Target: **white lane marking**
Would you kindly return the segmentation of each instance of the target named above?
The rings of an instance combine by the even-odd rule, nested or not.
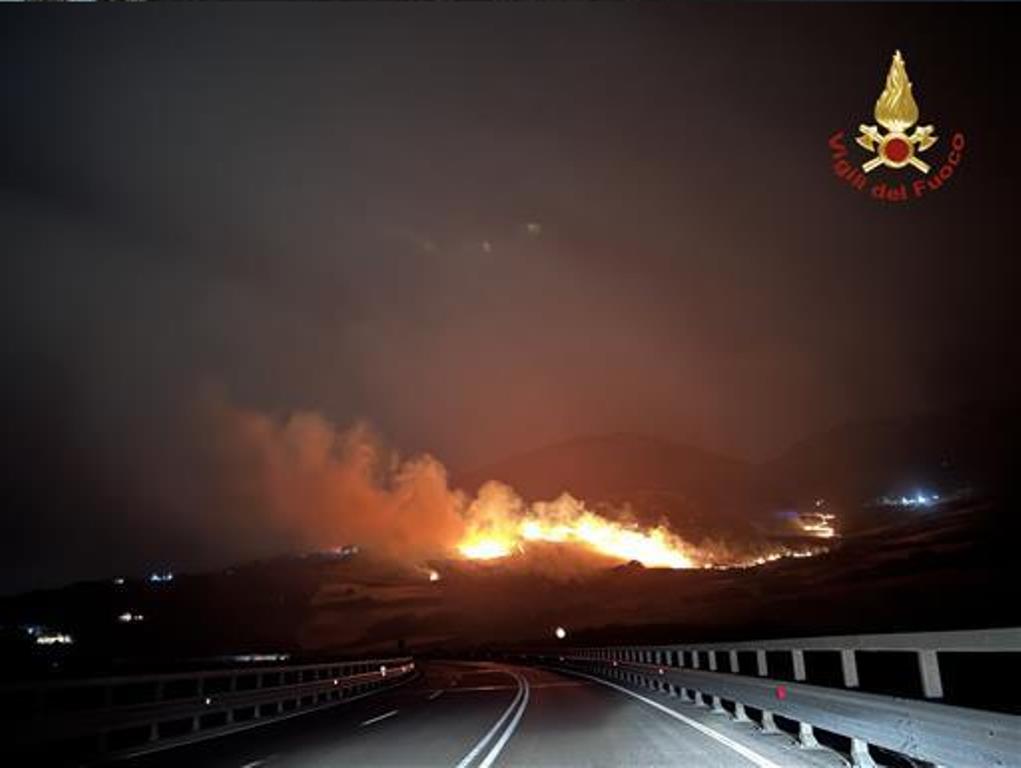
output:
[[[513,734],[517,727],[529,701],[530,691],[530,685],[526,677],[522,676],[522,680],[524,684],[524,695],[519,706],[518,710],[500,738],[487,755],[479,768],[489,768],[499,755],[501,751]]]
[[[395,709],[378,716],[365,721],[361,723],[362,727],[373,724],[391,717],[397,715],[399,711]]]
[[[511,675],[518,683],[517,693],[511,703],[492,727],[466,756],[457,764],[456,768],[467,768],[500,729],[518,705],[525,692],[525,684],[523,679],[515,673],[503,670],[507,674]]]
[[[481,685],[483,686],[463,687],[457,688],[456,693],[487,691],[504,690],[515,690],[520,687],[517,685]]]
[[[444,689],[440,689],[433,692],[428,696],[428,700],[434,700],[444,693]]]
[[[252,761],[241,766],[241,768],[257,768],[265,764],[277,756],[275,754],[262,759]]]
[[[500,690],[514,690],[517,686],[503,685],[487,685],[485,686],[465,687],[450,690],[451,693],[466,693]],[[572,681],[565,682],[529,684],[529,689],[540,689],[558,687],[579,687],[585,685],[585,683]]]
[[[635,698],[692,727],[709,737],[730,748],[761,768],[782,768],[779,765],[713,729],[670,708],[644,696],[614,683],[583,673],[571,670],[567,673],[583,677],[605,685]]]

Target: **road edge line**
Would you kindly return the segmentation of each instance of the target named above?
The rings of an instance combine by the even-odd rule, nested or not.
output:
[[[688,725],[733,750],[761,768],[783,768],[778,764],[706,725],[684,715],[662,704],[624,687],[603,679],[582,672],[553,668],[557,671],[586,678],[604,685],[631,696]]]

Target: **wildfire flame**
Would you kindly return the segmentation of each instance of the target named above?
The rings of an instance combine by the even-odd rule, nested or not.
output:
[[[899,50],[894,55],[888,72],[884,89],[875,105],[874,114],[877,121],[890,131],[903,132],[916,122],[919,116],[918,106],[912,95],[912,85],[908,77],[904,60]]]
[[[525,551],[531,542],[572,544],[623,562],[637,561],[648,567],[661,567],[677,569],[734,567],[750,567],[783,558],[811,556],[825,550],[818,547],[798,550],[787,547],[776,547],[769,551],[741,556],[720,547],[698,547],[676,535],[665,525],[644,528],[634,522],[610,519],[586,507],[584,503],[566,494],[551,502],[538,502],[528,505],[508,487],[498,483],[489,483],[481,489],[477,498],[466,511],[466,532],[456,547],[462,557],[474,560],[494,560]]]
[[[817,512],[802,515],[798,522],[800,527],[803,532],[818,538],[832,538],[837,535],[836,526],[836,515],[832,513]]]

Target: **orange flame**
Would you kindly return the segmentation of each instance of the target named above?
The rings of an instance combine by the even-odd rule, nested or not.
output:
[[[799,550],[783,547],[742,557],[719,547],[697,547],[678,536],[665,525],[643,528],[636,523],[609,519],[587,508],[584,503],[566,494],[551,502],[538,502],[528,505],[508,487],[499,483],[489,483],[481,489],[477,498],[467,509],[465,533],[456,547],[462,557],[474,560],[494,560],[525,551],[531,542],[541,542],[571,544],[620,561],[637,561],[646,566],[679,569],[733,567],[751,567],[786,557],[811,556],[825,550],[818,548]]]

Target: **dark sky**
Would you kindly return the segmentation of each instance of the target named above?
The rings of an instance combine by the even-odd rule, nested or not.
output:
[[[270,415],[310,409],[341,425],[367,419],[402,452],[428,451],[461,469],[572,436],[621,430],[652,433],[757,461],[775,455],[799,437],[847,420],[1017,395],[1018,109],[1020,9],[1012,6],[828,4],[711,6],[473,4],[98,7],[6,6],[0,9],[0,213],[6,497],[1,577],[11,586],[41,583],[135,562],[110,556],[111,542],[134,541],[149,557],[218,552],[204,521],[216,511],[189,504],[209,467],[190,466],[190,413],[206,391]],[[941,140],[926,156],[942,160],[954,129],[967,136],[964,163],[944,189],[912,204],[880,205],[833,177],[826,142],[831,133],[869,122],[894,48],[903,50],[924,123],[934,123]]]

